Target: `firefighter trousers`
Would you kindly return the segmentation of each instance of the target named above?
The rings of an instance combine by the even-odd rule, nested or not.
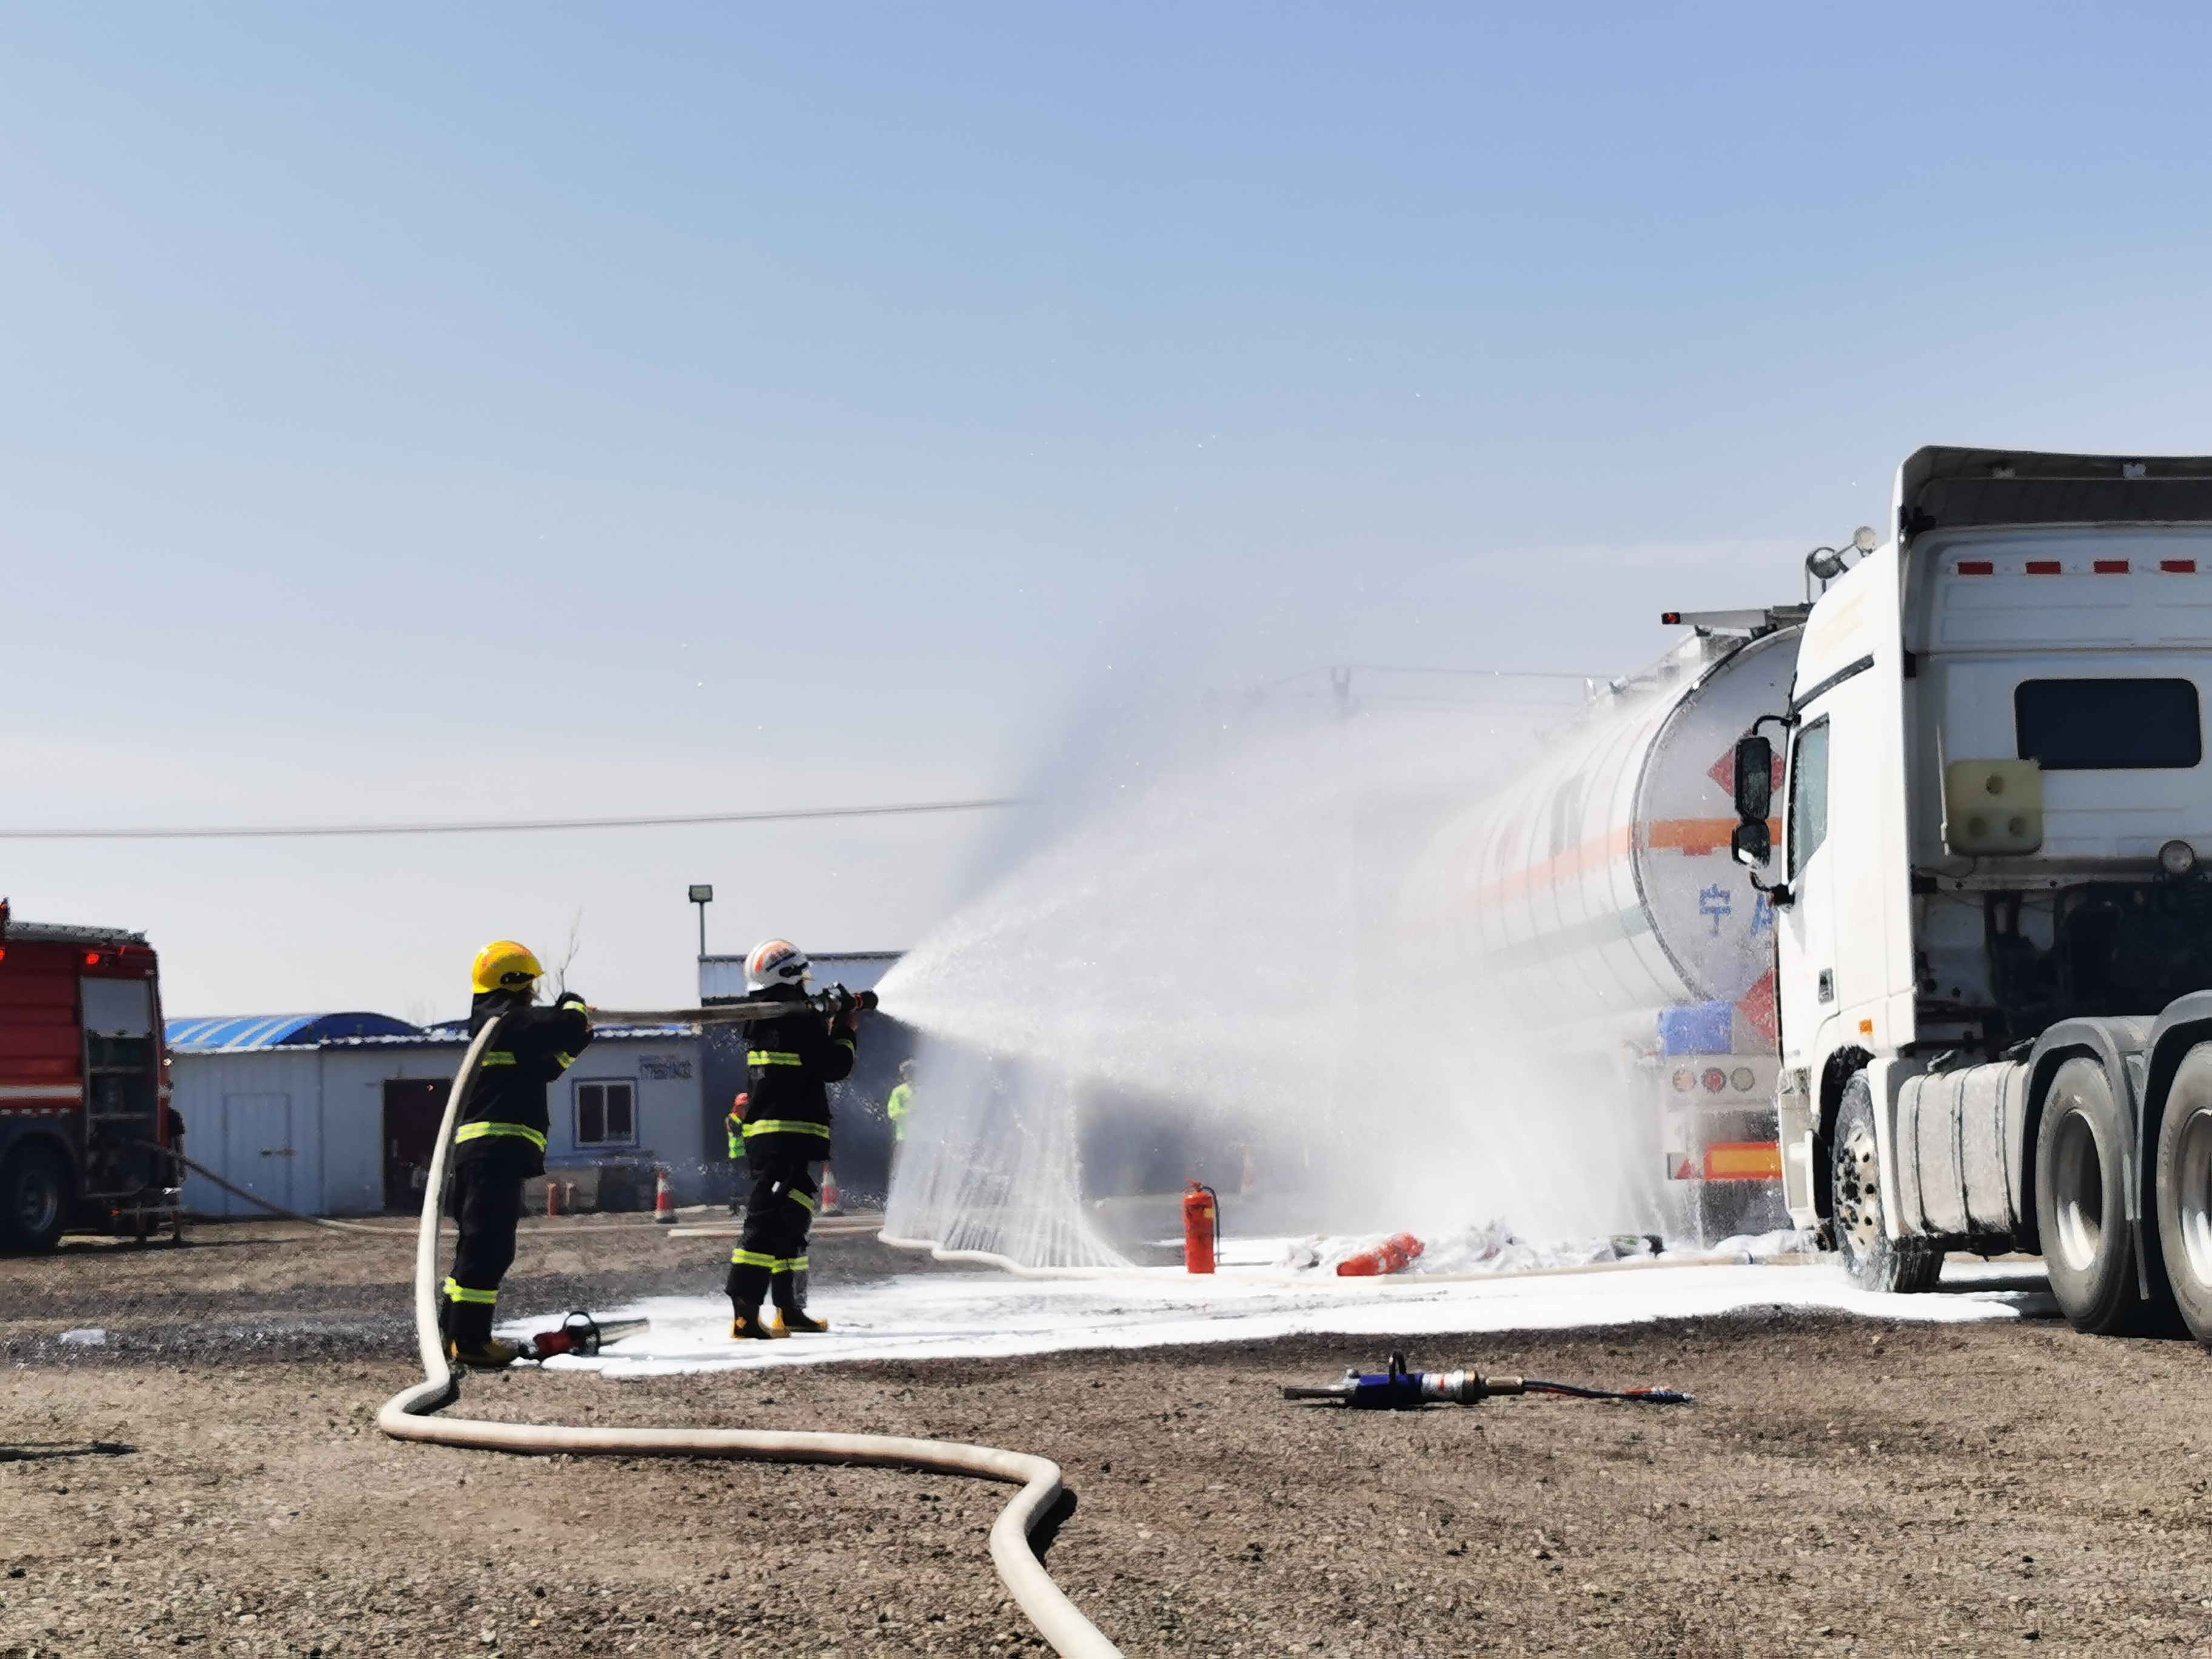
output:
[[[516,1253],[516,1234],[522,1209],[524,1176],[509,1160],[495,1158],[469,1160],[456,1166],[449,1194],[450,1211],[459,1223],[459,1237],[452,1273],[445,1281],[445,1327],[447,1336],[465,1345],[479,1346],[490,1337],[499,1286]]]
[[[732,1253],[726,1287],[737,1312],[756,1310],[772,1295],[775,1306],[797,1310],[805,1308],[807,1239],[817,1204],[818,1188],[803,1155],[765,1153],[755,1144],[749,1159],[753,1177],[739,1245]]]

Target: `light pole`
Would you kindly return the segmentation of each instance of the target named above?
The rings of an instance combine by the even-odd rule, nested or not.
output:
[[[705,922],[706,907],[714,899],[714,888],[709,884],[691,884],[689,889],[689,900],[699,908],[699,957],[703,959],[706,953]]]

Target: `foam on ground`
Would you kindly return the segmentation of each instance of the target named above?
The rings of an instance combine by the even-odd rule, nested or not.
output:
[[[1413,1276],[1348,1279],[1260,1265],[1228,1265],[1212,1277],[1191,1277],[1178,1268],[1141,1268],[1079,1279],[1019,1278],[992,1272],[919,1273],[817,1291],[811,1310],[833,1326],[826,1335],[737,1345],[729,1339],[730,1308],[723,1297],[650,1297],[607,1312],[610,1316],[649,1318],[651,1328],[590,1359],[557,1358],[549,1368],[592,1370],[617,1378],[846,1361],[1007,1357],[1082,1349],[1116,1349],[1261,1340],[1291,1335],[1452,1336],[1516,1330],[1561,1329],[1720,1315],[1765,1307],[1832,1310],[1872,1319],[1946,1322],[2052,1316],[2057,1312],[2039,1263],[1985,1264],[1965,1258],[1947,1265],[1942,1290],[1923,1295],[1887,1295],[1857,1290],[1832,1260],[1786,1265],[1651,1263],[1444,1280]],[[1229,1252],[1239,1263],[1273,1255],[1256,1240]],[[542,1317],[510,1327],[516,1332],[544,1327]]]

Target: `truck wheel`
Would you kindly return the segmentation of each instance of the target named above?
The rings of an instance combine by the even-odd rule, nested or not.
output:
[[[69,1185],[67,1168],[58,1154],[41,1146],[21,1146],[0,1170],[0,1247],[9,1250],[43,1253],[54,1249],[62,1234],[69,1207]]]
[[[2155,1184],[2159,1230],[2166,1277],[2183,1322],[2199,1342],[2212,1348],[2212,1043],[2199,1043],[2187,1053],[2177,1071],[2169,1093],[2156,1154]]]
[[[2122,1334],[2139,1333],[2157,1322],[2138,1291],[2133,1233],[2125,1188],[2129,1125],[2113,1094],[2101,1062],[2078,1056],[2060,1065],[2044,1103],[2036,1149],[2035,1202],[2046,1267],[2054,1296],[2069,1322],[2085,1334]]]
[[[1917,1238],[1893,1239],[1887,1237],[1871,1089],[1863,1073],[1857,1073],[1846,1084],[1836,1121],[1831,1164],[1832,1215],[1837,1242],[1853,1283],[1866,1290],[1911,1293],[1932,1290],[1939,1277],[1944,1252],[1934,1241]]]

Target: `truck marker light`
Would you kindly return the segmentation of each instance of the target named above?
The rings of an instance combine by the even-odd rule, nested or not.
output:
[[[1685,1093],[1691,1091],[1694,1088],[1696,1079],[1693,1073],[1686,1067],[1674,1071],[1672,1079],[1672,1084],[1676,1091]]]
[[[1705,1071],[1703,1079],[1704,1085],[1707,1091],[1717,1093],[1722,1091],[1726,1085],[1726,1075],[1717,1068]]]
[[[1783,1176],[1780,1146],[1776,1142],[1716,1143],[1706,1147],[1705,1156],[1705,1177],[1709,1180],[1779,1180]]]
[[[2055,560],[2031,560],[2026,562],[2026,573],[2033,575],[2059,574],[2063,572],[2061,562]]]
[[[2160,561],[2159,568],[2161,572],[2168,574],[2195,574],[2197,567],[2195,559],[2169,559]]]
[[[1745,1066],[1737,1068],[1731,1073],[1730,1083],[1733,1089],[1739,1092],[1748,1092],[1753,1088],[1756,1079],[1751,1068]]]
[[[97,967],[100,962],[100,954],[96,951],[88,951],[84,958],[84,966],[88,967]]]
[[[1871,1036],[1874,1030],[1874,1022],[1869,1018],[1863,1018],[1858,1023],[1858,1032],[1863,1036]]]
[[[1994,562],[1984,560],[1962,561],[1956,567],[1956,574],[1962,575],[1990,575],[1994,574]]]
[[[2097,560],[2093,562],[2094,572],[2100,574],[2129,574],[2130,568],[2130,561],[2124,559],[2111,560]]]

